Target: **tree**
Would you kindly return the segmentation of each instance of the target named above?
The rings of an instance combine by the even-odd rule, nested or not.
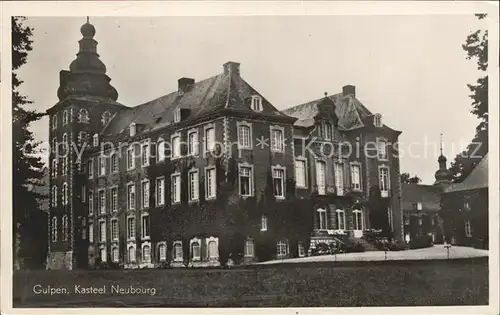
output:
[[[401,182],[407,184],[417,184],[421,182],[422,180],[416,175],[415,175],[412,177],[411,178],[409,173],[403,173],[399,176],[401,176]]]
[[[19,88],[23,81],[19,79],[16,70],[26,63],[28,54],[32,49],[32,42],[31,38],[33,29],[23,24],[26,18],[20,17],[11,18],[12,30],[12,109],[13,123],[12,127],[13,143],[13,240],[14,253],[13,257],[15,266],[19,267],[19,257],[30,257],[35,265],[40,265],[45,257],[43,250],[46,246],[47,236],[42,234],[46,229],[47,220],[36,222],[40,215],[39,203],[44,197],[36,188],[42,186],[43,174],[43,163],[39,155],[41,151],[39,147],[40,142],[35,141],[33,133],[28,129],[31,123],[40,119],[45,114],[26,108],[32,102],[19,93]]]
[[[469,96],[472,100],[472,108],[470,112],[475,115],[480,121],[476,128],[476,132],[472,141],[465,150],[457,155],[451,165],[450,170],[453,176],[453,182],[462,182],[472,170],[480,161],[488,151],[488,74],[479,78],[475,84],[467,84],[471,92]],[[488,30],[478,30],[468,36],[465,43],[461,46],[467,54],[467,59],[477,59],[478,70],[486,72],[488,65]],[[477,14],[478,19],[482,19],[487,15],[483,14]]]

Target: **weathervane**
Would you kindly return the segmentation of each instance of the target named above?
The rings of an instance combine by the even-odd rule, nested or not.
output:
[[[443,133],[440,133],[440,152],[442,156],[443,154]]]

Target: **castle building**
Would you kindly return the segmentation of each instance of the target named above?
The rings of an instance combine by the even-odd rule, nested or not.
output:
[[[383,124],[381,115],[372,113],[356,99],[354,86],[345,86],[342,93],[280,111],[241,77],[239,62],[224,63],[221,73],[198,82],[191,78],[179,78],[177,91],[134,107],[125,106],[117,101],[118,95],[97,52],[94,27],[88,22],[81,27],[82,38],[79,42],[79,52],[67,71],[60,71],[59,101],[47,111],[50,118],[50,188],[48,268],[88,268],[100,262],[123,264],[125,268],[155,267],[165,261],[171,261],[173,265],[217,265],[222,254],[224,235],[230,227],[224,215],[234,215],[237,201],[258,199],[268,191],[277,202],[294,196],[305,197],[315,194],[319,203],[307,211],[315,218],[311,243],[332,241],[340,231],[356,238],[360,238],[365,228],[370,228],[370,210],[366,205],[370,190],[376,187],[385,203],[384,215],[396,239],[403,239],[403,231],[400,191],[399,159],[393,147],[400,133]],[[260,215],[247,221],[255,233],[269,233],[267,216]],[[245,258],[252,261],[258,248],[253,237],[241,239]],[[290,257],[290,245],[285,238],[275,243],[275,257]],[[346,154],[346,142],[362,147],[370,142],[375,144],[371,149],[354,155]],[[304,244],[299,244],[298,256],[305,255]]]
[[[435,174],[435,181],[433,185],[426,185],[415,183],[403,183],[402,188],[403,214],[405,241],[410,242],[418,237],[427,235],[432,238],[433,243],[444,243],[444,237],[443,222],[440,215],[441,207],[441,197],[443,193],[451,184],[451,174],[447,167],[447,158],[443,155],[441,147],[441,153],[438,159],[438,163],[439,167]]]

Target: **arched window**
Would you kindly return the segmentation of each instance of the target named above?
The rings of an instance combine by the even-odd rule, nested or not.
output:
[[[66,109],[63,113],[63,120],[62,124],[63,126],[67,124],[68,122],[68,117],[69,115],[67,110]]]
[[[191,246],[192,252],[192,256],[193,260],[199,260],[200,258],[200,244],[196,241],[194,242],[193,242]]]
[[[57,129],[57,114],[54,114],[52,118],[52,128],[53,130]]]
[[[78,122],[81,123],[89,123],[89,115],[87,110],[82,108],[82,109],[79,110],[78,118]]]
[[[52,186],[52,207],[57,207],[57,186]]]
[[[119,260],[119,251],[118,246],[117,248],[116,246],[112,248],[112,261],[114,262],[118,262]]]
[[[63,182],[62,193],[62,204],[65,205],[68,203],[68,186],[66,182],[64,184]]]
[[[104,246],[100,248],[100,257],[101,261],[105,262],[106,260],[107,262],[107,258],[106,247]]]
[[[317,220],[319,230],[324,230],[328,229],[327,217],[327,213],[325,209],[319,208],[318,210],[317,208],[317,212],[318,222]]]
[[[52,219],[52,232],[51,230],[52,237],[52,241],[55,242],[57,241],[57,218],[55,215]]]
[[[135,254],[135,247],[131,246],[128,249],[128,258],[129,262],[135,262],[136,259]]]
[[[165,244],[161,244],[158,246],[159,260],[162,261],[166,260],[166,246]]]
[[[64,240],[68,240],[69,236],[68,223],[68,219],[67,215],[64,215],[62,218],[62,236]]]
[[[57,159],[53,159],[52,162],[52,177],[56,177],[57,175]]]
[[[363,229],[363,225],[362,214],[361,210],[357,209],[356,209],[354,210],[353,211],[353,230],[361,230]]]
[[[110,112],[109,111],[105,111],[102,115],[101,117],[101,121],[103,125],[107,125],[110,120],[111,116]]]
[[[208,244],[208,257],[210,258],[214,258],[218,257],[217,243],[214,241],[210,241]]]
[[[151,260],[151,249],[149,245],[144,245],[142,249],[142,258],[143,262],[150,262]]]
[[[180,242],[178,242],[174,244],[174,260],[183,260],[183,256],[182,245]]]
[[[159,162],[164,161],[165,157],[165,142],[163,138],[159,138],[158,140],[157,147],[157,161]]]
[[[254,257],[254,244],[253,240],[246,240],[245,245],[245,249],[244,253],[245,257]]]

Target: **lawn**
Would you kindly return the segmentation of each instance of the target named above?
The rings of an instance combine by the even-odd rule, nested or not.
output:
[[[420,261],[353,262],[292,264],[240,267],[227,270],[217,269],[172,269],[77,271],[24,271],[14,273],[14,307],[284,307],[317,307],[321,306],[338,307],[371,306],[488,305],[488,266],[487,258],[468,259]],[[109,292],[112,285],[130,286],[155,289],[157,294],[113,294]],[[77,294],[74,290],[74,285],[100,287],[107,286],[106,294]],[[37,285],[66,288],[68,292],[64,294],[34,294],[33,287]]]

